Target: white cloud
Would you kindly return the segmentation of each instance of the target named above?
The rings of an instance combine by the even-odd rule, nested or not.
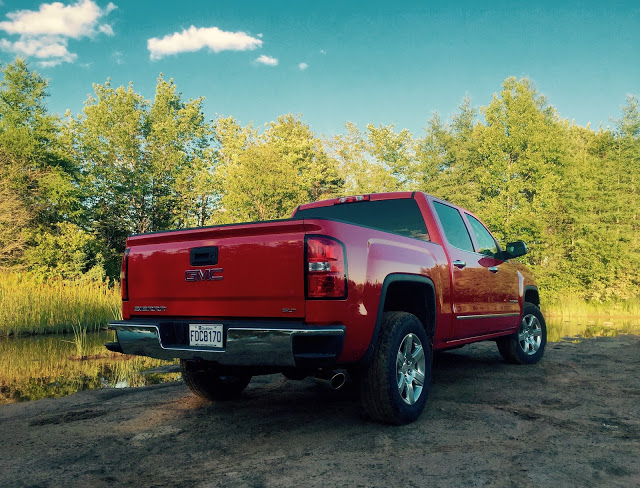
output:
[[[224,50],[238,51],[253,50],[262,46],[263,41],[240,31],[236,32],[223,31],[216,27],[204,28],[197,28],[192,25],[189,29],[185,29],[181,32],[177,32],[167,35],[160,39],[155,37],[148,39],[147,46],[150,53],[150,59],[157,60],[163,57],[184,52],[192,52],[207,48],[217,53]]]
[[[260,55],[256,60],[256,62],[266,65],[271,66],[277,66],[279,61],[275,58],[265,55]]]
[[[72,5],[64,5],[59,2],[47,4],[41,4],[39,11],[21,10],[7,13],[7,21],[0,22],[0,29],[10,34],[18,34],[24,36],[61,36],[77,39],[92,36],[96,33],[96,27],[99,19],[116,8],[113,3],[109,3],[105,9],[101,9],[93,0],[82,0]],[[106,24],[100,27],[100,31],[104,32],[103,28],[112,28]]]
[[[46,36],[41,38],[27,38],[12,42],[5,39],[0,39],[0,48],[1,50],[25,56],[39,58],[41,66],[54,66],[63,62],[74,62],[78,56],[74,53],[70,53],[67,48],[67,40],[63,38]]]
[[[62,59],[58,58],[53,60],[43,61],[38,62],[38,65],[42,67],[54,67],[64,62]]]
[[[111,56],[113,60],[114,60],[116,64],[120,65],[124,64],[124,62],[123,53],[120,51],[114,51]]]
[[[81,0],[71,5],[65,5],[59,2],[40,5],[39,10],[19,10],[5,14],[8,20],[0,22],[0,30],[10,35],[18,35],[19,39],[15,41],[0,38],[0,49],[17,55],[37,58],[39,66],[48,67],[55,66],[65,62],[76,62],[77,54],[68,51],[68,39],[80,39],[84,37],[93,37],[100,33],[110,36],[114,34],[110,24],[98,24],[99,20],[117,8],[113,3],[109,3],[104,9],[99,7],[93,0]]]
[[[326,51],[323,49],[321,49],[320,52],[320,54],[325,55],[326,55]]]
[[[108,24],[103,24],[98,27],[98,31],[105,34],[109,36],[113,36],[114,34],[112,27]]]
[[[302,62],[298,64],[298,68],[302,71],[306,70],[309,66],[306,62]]]

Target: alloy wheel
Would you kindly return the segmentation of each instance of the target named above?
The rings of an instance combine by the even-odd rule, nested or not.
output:
[[[423,346],[419,338],[414,333],[408,333],[401,342],[397,355],[396,369],[397,385],[398,391],[403,401],[409,405],[413,405],[419,398],[423,390],[425,379],[425,356]]]
[[[528,355],[532,355],[536,353],[540,347],[541,343],[542,330],[541,325],[537,317],[531,313],[523,317],[520,328],[518,332],[518,341],[523,352]]]

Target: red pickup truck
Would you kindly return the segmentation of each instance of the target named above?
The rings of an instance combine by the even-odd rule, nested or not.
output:
[[[109,324],[117,332],[117,342],[107,344],[109,350],[164,359],[179,358],[184,381],[193,392],[208,399],[226,399],[239,395],[254,375],[280,373],[294,380],[310,376],[329,378],[336,387],[349,375],[359,389],[364,411],[375,420],[399,425],[415,420],[423,410],[429,387],[433,352],[485,340],[494,340],[506,361],[523,364],[536,363],[543,355],[546,342],[546,324],[539,307],[539,292],[529,269],[512,259],[528,252],[523,241],[511,242],[504,250],[477,217],[460,207],[421,192],[399,192],[345,197],[300,205],[290,219],[134,235],[127,239],[121,274],[123,319]]]

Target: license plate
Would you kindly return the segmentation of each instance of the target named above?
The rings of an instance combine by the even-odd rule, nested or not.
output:
[[[222,324],[189,324],[189,346],[202,346],[222,348],[224,335]]]

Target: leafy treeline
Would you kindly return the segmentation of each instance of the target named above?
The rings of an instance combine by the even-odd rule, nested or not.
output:
[[[638,295],[640,260],[640,190],[640,110],[638,98],[629,96],[613,129],[581,127],[560,118],[529,80],[508,78],[488,105],[477,110],[467,98],[447,121],[434,114],[420,137],[388,126],[346,124],[344,134],[321,140],[298,116],[283,115],[260,130],[239,124],[232,116],[208,122],[203,112],[203,98],[185,101],[172,81],[159,76],[154,100],[147,100],[131,86],[114,88],[109,81],[96,85],[81,114],[52,115],[46,110],[47,81],[19,59],[3,67],[0,88],[0,266],[21,269],[43,278],[116,277],[126,235],[165,229],[287,217],[301,203],[338,195],[401,190],[422,190],[475,211],[503,242],[521,237],[532,249],[526,260],[532,265],[546,293],[560,297],[566,294],[591,300],[626,299]]]

